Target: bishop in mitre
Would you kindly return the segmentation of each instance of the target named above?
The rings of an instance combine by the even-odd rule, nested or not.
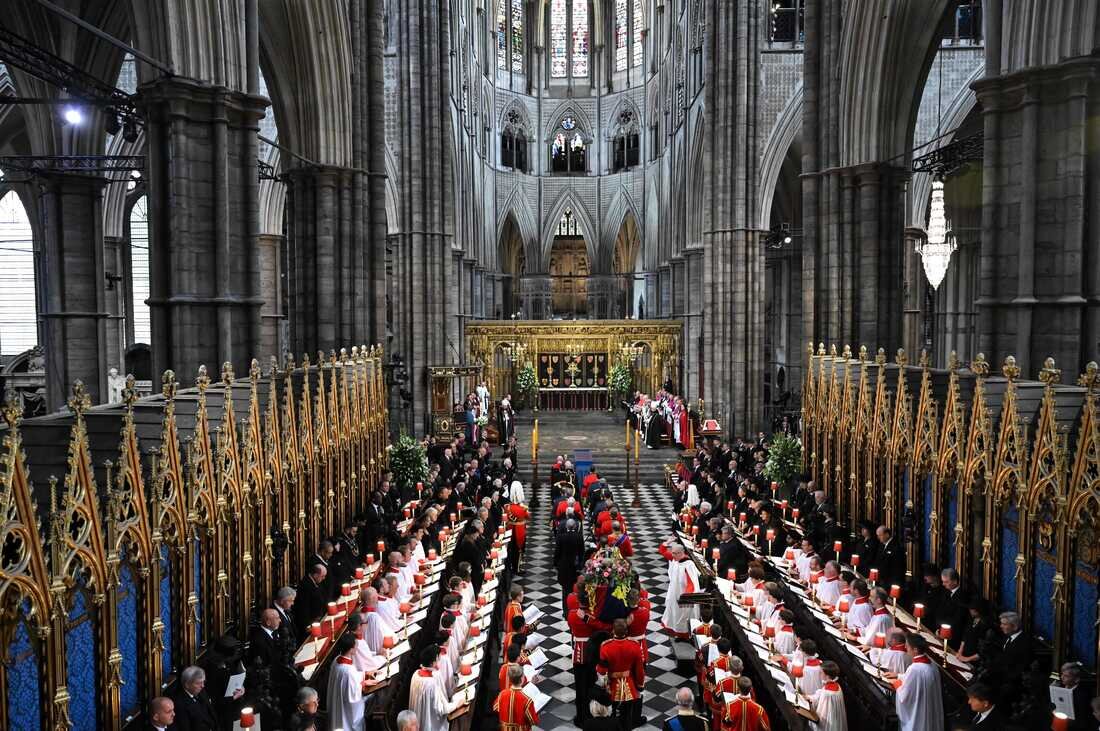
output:
[[[698,569],[692,560],[686,554],[683,546],[672,541],[665,541],[659,548],[660,554],[669,561],[668,570],[669,583],[666,597],[664,613],[662,617],[662,626],[673,635],[681,638],[688,637],[691,629],[690,624],[692,619],[699,620],[699,605],[680,606],[679,601],[683,595],[694,593],[700,590],[700,579]]]

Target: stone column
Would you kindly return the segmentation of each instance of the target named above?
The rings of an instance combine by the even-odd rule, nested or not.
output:
[[[132,273],[130,265],[131,260],[129,243],[125,238],[117,236],[103,236],[104,257],[105,299],[105,309],[108,317],[106,343],[106,368],[115,367],[125,376],[124,356],[127,345],[133,338],[133,320],[129,304],[132,300]]]
[[[261,300],[258,237],[257,131],[267,103],[265,98],[180,77],[160,78],[140,89],[140,100],[148,112],[146,131],[151,277],[152,358],[154,374],[170,368],[188,380],[203,363],[215,373],[223,361],[231,361],[238,374],[247,372],[250,359],[258,355],[261,336]]]
[[[924,346],[923,336],[925,319],[935,315],[924,311],[926,281],[920,255],[916,253],[916,247],[926,239],[926,233],[918,228],[905,228],[903,257],[904,271],[904,283],[903,294],[904,306],[902,328],[902,345],[907,353],[917,355]]]
[[[761,422],[763,382],[763,254],[756,222],[758,150],[756,123],[759,80],[758,52],[761,35],[759,1],[708,4],[707,40],[708,74],[706,83],[707,145],[704,174],[704,196],[710,219],[704,226],[703,318],[705,351],[703,367],[708,410],[730,434],[752,433]]]
[[[284,236],[273,234],[261,234],[258,239],[261,279],[261,290],[265,295],[261,311],[262,323],[260,353],[261,363],[266,363],[271,355],[275,355],[283,363],[283,353],[288,350],[292,352],[304,352],[299,349],[295,350],[290,349],[290,343],[284,339],[286,329],[284,325],[284,299],[286,295],[284,286],[285,264],[283,260]]]
[[[108,313],[105,290],[106,285],[102,235],[102,194],[106,180],[99,177],[76,175],[51,175],[38,178],[38,202],[45,225],[43,243],[43,264],[39,273],[39,286],[44,295],[40,296],[44,354],[46,361],[47,407],[50,412],[64,407],[73,381],[83,380],[93,404],[106,401],[108,345]]]

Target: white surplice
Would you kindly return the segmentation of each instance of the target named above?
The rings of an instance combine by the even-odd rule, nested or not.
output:
[[[439,670],[431,671],[427,674],[422,668],[413,674],[410,685],[409,698],[409,709],[415,712],[421,731],[448,731],[450,724],[446,716],[456,708],[450,703],[445,689],[438,675]]]
[[[802,554],[795,559],[795,564],[801,581],[808,581],[812,570],[810,564],[813,555]]]
[[[906,671],[911,665],[911,658],[905,650],[903,645],[903,649],[892,649],[888,648],[878,653],[878,666],[884,670],[892,672],[900,675]]]
[[[361,612],[364,624],[364,637],[370,650],[377,655],[383,651],[383,640],[385,636],[396,636],[398,628],[394,627],[377,611]]]
[[[902,678],[902,684],[896,693],[896,710],[899,720],[899,731],[944,731],[944,716],[940,674],[938,667],[921,656],[915,659]]]
[[[836,606],[840,596],[840,583],[838,577],[828,578],[823,576],[818,582],[816,586],[816,592],[817,598],[820,603]]]
[[[803,677],[798,680],[798,690],[807,696],[811,696],[819,690],[824,684],[824,678],[820,663],[820,658],[804,658]]]
[[[332,664],[329,674],[327,697],[330,728],[340,728],[346,731],[363,731],[366,700],[362,692],[363,672],[357,669],[354,664],[339,663],[339,659]]]
[[[395,631],[405,625],[400,613],[399,601],[393,598],[378,596],[377,613],[386,621],[387,625]]]
[[[820,719],[818,723],[810,723],[811,727],[817,731],[848,731],[843,693],[838,684],[828,683],[810,698],[815,711]]]
[[[866,626],[860,634],[860,644],[871,648],[869,655],[871,662],[875,664],[879,664],[879,655],[881,651],[874,646],[876,634],[880,633],[887,636],[893,627],[893,622],[892,617],[887,610],[880,610],[873,613],[869,621]]]
[[[793,630],[785,631],[781,628],[776,631],[774,642],[775,652],[779,654],[788,656],[795,652],[796,645],[795,636]]]
[[[846,623],[849,629],[856,632],[862,631],[871,620],[873,613],[873,609],[868,601],[860,601],[853,598],[847,617]]]
[[[357,639],[353,654],[356,669],[365,673],[381,669],[385,664],[385,657],[374,652],[370,647],[364,635],[364,639]]]
[[[699,605],[679,606],[679,598],[685,593],[692,593],[700,590],[700,582],[698,570],[693,561],[686,558],[680,561],[669,561],[668,572],[669,582],[662,622],[664,626],[678,633],[686,633],[690,631],[690,619],[699,620]]]

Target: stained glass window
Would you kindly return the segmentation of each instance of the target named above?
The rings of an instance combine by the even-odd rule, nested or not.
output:
[[[568,5],[566,0],[552,0],[550,24],[550,54],[551,78],[564,78],[567,74]]]
[[[627,43],[629,32],[629,21],[627,0],[616,0],[615,31],[615,71],[622,71],[626,69],[627,65]]]
[[[645,26],[641,0],[634,0],[632,19],[633,23],[632,30],[632,65],[637,66],[641,65],[643,60],[643,30]]]
[[[18,194],[14,191],[9,191],[0,200],[0,331],[4,332],[0,343],[0,352],[6,355],[15,355],[33,347],[38,343],[35,277],[35,257],[31,224]]]
[[[577,77],[587,77],[589,58],[588,0],[573,0],[572,17],[572,76]]]
[[[511,14],[511,52],[512,56],[511,65],[513,72],[520,73],[524,72],[524,0],[511,0],[512,9]]]
[[[508,37],[508,17],[506,13],[507,0],[498,0],[497,15],[497,68],[503,70],[507,70],[508,66],[507,41]]]
[[[570,208],[566,208],[563,213],[559,223],[557,236],[578,236],[578,227],[577,220]]]

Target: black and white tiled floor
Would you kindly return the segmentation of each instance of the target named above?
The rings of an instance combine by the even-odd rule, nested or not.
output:
[[[621,488],[612,488],[625,512],[635,553],[633,563],[643,585],[649,591],[653,606],[648,630],[649,657],[644,695],[644,715],[648,721],[643,731],[657,731],[674,707],[676,688],[686,685],[696,691],[693,676],[678,671],[672,639],[662,632],[660,623],[667,586],[667,564],[657,551],[660,543],[670,536],[671,500],[663,484],[650,484],[640,489],[641,508],[630,508],[632,493]],[[541,671],[540,689],[554,699],[542,710],[540,729],[571,729],[575,712],[570,635],[568,626],[561,612],[561,594],[552,562],[553,546],[547,521],[550,507],[549,488],[543,485],[540,489],[538,504],[533,510],[524,574],[514,580],[525,588],[526,601],[537,604],[546,614],[538,631],[548,638],[543,647],[550,660]]]

